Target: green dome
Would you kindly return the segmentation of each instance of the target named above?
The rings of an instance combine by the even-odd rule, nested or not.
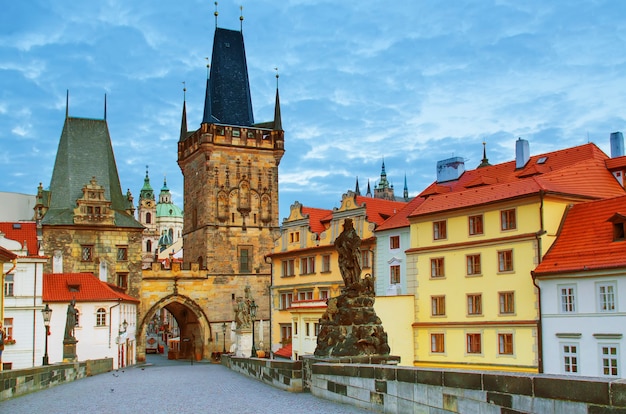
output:
[[[183,211],[177,206],[172,203],[157,203],[156,216],[159,217],[178,217],[183,218]]]

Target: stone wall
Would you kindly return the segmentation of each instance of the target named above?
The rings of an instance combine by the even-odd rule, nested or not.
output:
[[[292,392],[303,392],[302,369],[302,361],[282,361],[258,358],[248,358],[236,357],[229,355],[222,355],[222,364],[234,371],[256,379],[280,389]]]
[[[110,358],[95,360],[89,360],[81,362],[71,363],[63,363],[26,369],[12,370],[4,371],[0,372],[0,401],[52,387],[56,385],[73,381],[82,378],[95,375],[102,373],[109,372],[113,369],[113,360]]]
[[[529,374],[442,370],[432,370],[409,367],[377,366],[361,364],[337,364],[319,363],[312,366],[312,380],[311,393],[322,398],[353,405],[375,411],[389,413],[513,413],[534,413],[549,414],[572,413],[626,413],[626,385],[624,381],[599,378],[583,378]]]

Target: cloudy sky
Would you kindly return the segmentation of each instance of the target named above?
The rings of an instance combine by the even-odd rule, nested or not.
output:
[[[619,0],[518,1],[452,0],[339,1],[335,0],[220,0],[217,26],[239,30],[241,6],[255,122],[272,120],[277,67],[287,150],[280,165],[280,219],[286,218],[293,202],[320,208],[338,207],[343,193],[354,188],[357,175],[362,191],[379,180],[383,158],[397,195],[401,195],[406,174],[410,195],[416,195],[436,178],[436,161],[454,156],[464,157],[469,170],[481,162],[484,140],[491,164],[513,160],[516,138],[529,139],[532,155],[593,141],[609,155],[609,133],[626,129],[626,2]],[[159,190],[165,175],[175,202],[182,207],[182,175],[176,161],[185,81],[189,130],[200,127],[205,90],[207,57],[211,55],[215,22],[213,1],[103,0],[97,2],[68,0],[4,1],[0,18],[0,191],[34,194],[39,182],[48,187],[65,115],[66,90],[70,89],[70,116],[102,119],[107,94],[107,118],[123,190],[129,188],[137,198],[148,164],[153,187]]]

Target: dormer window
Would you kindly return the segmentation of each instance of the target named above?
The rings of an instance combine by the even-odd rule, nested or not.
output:
[[[613,241],[626,241],[626,216],[620,213],[616,213],[607,220],[612,223],[613,229]]]

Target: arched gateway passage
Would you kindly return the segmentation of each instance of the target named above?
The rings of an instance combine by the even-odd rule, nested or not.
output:
[[[161,299],[152,305],[142,317],[138,327],[138,334],[137,338],[138,344],[138,359],[142,360],[145,359],[146,346],[145,341],[149,324],[162,308],[166,309],[176,320],[179,329],[180,347],[175,357],[179,359],[200,359],[208,357],[208,351],[207,346],[208,338],[212,338],[209,320],[205,312],[189,297],[178,294],[172,294]]]

